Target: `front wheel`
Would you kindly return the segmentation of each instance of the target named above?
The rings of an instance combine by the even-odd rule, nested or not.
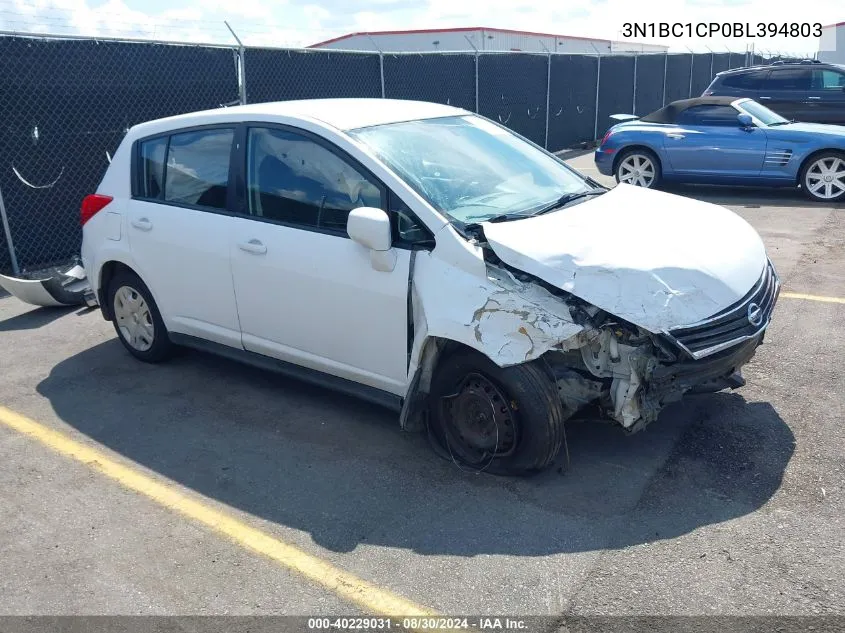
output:
[[[654,188],[659,185],[661,178],[661,168],[659,160],[651,151],[634,149],[623,152],[616,163],[615,176],[617,182],[646,188]]]
[[[556,384],[538,361],[502,368],[475,350],[461,350],[442,360],[435,373],[430,392],[430,420],[434,437],[452,460],[469,469],[507,475],[524,475],[539,471],[549,466],[558,454],[563,440],[565,415]]]
[[[845,200],[845,154],[833,151],[827,151],[812,158],[802,170],[801,179],[802,188],[806,195],[812,200],[823,202],[839,202]]]

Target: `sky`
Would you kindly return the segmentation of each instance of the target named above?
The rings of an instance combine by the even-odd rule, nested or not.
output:
[[[0,30],[7,31],[119,37],[230,44],[235,41],[223,21],[228,21],[245,45],[292,47],[305,46],[349,32],[478,26],[505,28],[609,39],[621,39],[625,22],[656,23],[660,22],[699,23],[721,22],[812,23],[830,24],[845,21],[844,0],[805,0],[801,3],[772,0],[583,0],[576,2],[561,0],[147,0],[0,0]],[[819,49],[819,38],[787,38],[727,39],[721,36],[709,38],[627,38],[631,41],[668,45],[672,51],[744,51],[751,43],[758,52],[811,54]]]

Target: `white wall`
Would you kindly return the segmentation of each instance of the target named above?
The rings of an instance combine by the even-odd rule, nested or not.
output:
[[[841,25],[824,28],[820,39],[819,52],[818,58],[822,61],[836,63],[845,64],[845,24]]]
[[[355,35],[327,44],[319,45],[318,48],[326,48],[347,50],[396,52],[447,51],[472,51],[474,47],[481,51],[518,51],[544,53],[549,52],[587,54],[607,54],[627,52],[666,52],[666,47],[599,40],[579,39],[521,34],[484,30],[486,31],[471,31],[392,34]]]

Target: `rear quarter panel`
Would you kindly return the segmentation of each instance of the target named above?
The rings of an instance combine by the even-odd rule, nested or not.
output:
[[[665,154],[665,134],[677,128],[673,125],[659,124],[651,124],[639,122],[633,122],[620,124],[612,128],[613,132],[605,144],[605,148],[613,148],[615,158],[628,149],[634,147],[645,147],[657,155],[660,161],[663,174],[672,174],[671,164]]]
[[[114,200],[86,222],[82,229],[81,259],[94,292],[101,290],[101,276],[103,265],[109,261],[119,261],[136,270],[129,247],[125,211],[131,195],[130,172],[132,136],[128,135],[120,144],[96,191],[99,194],[111,196]]]

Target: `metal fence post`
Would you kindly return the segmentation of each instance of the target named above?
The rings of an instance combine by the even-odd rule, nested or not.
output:
[[[549,150],[550,106],[550,97],[551,75],[551,67],[552,57],[550,51],[547,57],[547,75],[546,98],[545,139],[545,149]]]
[[[691,58],[689,76],[688,98],[692,97],[693,74],[696,54],[692,50],[688,48],[691,54]]]
[[[594,133],[594,140],[597,140],[598,136],[598,128],[599,106],[600,81],[601,73],[601,61],[602,57],[600,53],[597,57],[597,80],[595,102],[595,110]]]
[[[479,113],[480,109],[479,98],[479,51],[468,35],[463,35],[473,49],[475,53],[474,66],[475,64],[475,112]]]
[[[669,54],[667,52],[664,56],[664,71],[662,95],[662,106],[666,106],[666,89],[668,69],[668,58]]]
[[[238,63],[239,103],[244,106],[247,102],[246,82],[245,63],[245,48],[242,42],[228,22],[224,20],[224,23],[238,44],[238,48],[236,52]]]
[[[633,90],[632,109],[631,113],[635,115],[636,113],[637,82],[638,60],[638,55],[635,54],[634,57],[633,82]]]
[[[381,86],[381,98],[386,98],[385,86],[384,63],[384,56],[382,51],[379,51],[380,78]]]
[[[20,271],[13,242],[5,206],[2,194],[2,190],[0,190],[0,219],[1,217],[11,262],[12,270],[15,275],[19,275]]]
[[[546,110],[545,119],[545,133],[544,148],[549,149],[549,132],[550,118],[549,114],[550,102],[551,65],[551,53],[542,40],[538,40],[540,44],[547,54],[547,78],[546,95],[545,112]]]

